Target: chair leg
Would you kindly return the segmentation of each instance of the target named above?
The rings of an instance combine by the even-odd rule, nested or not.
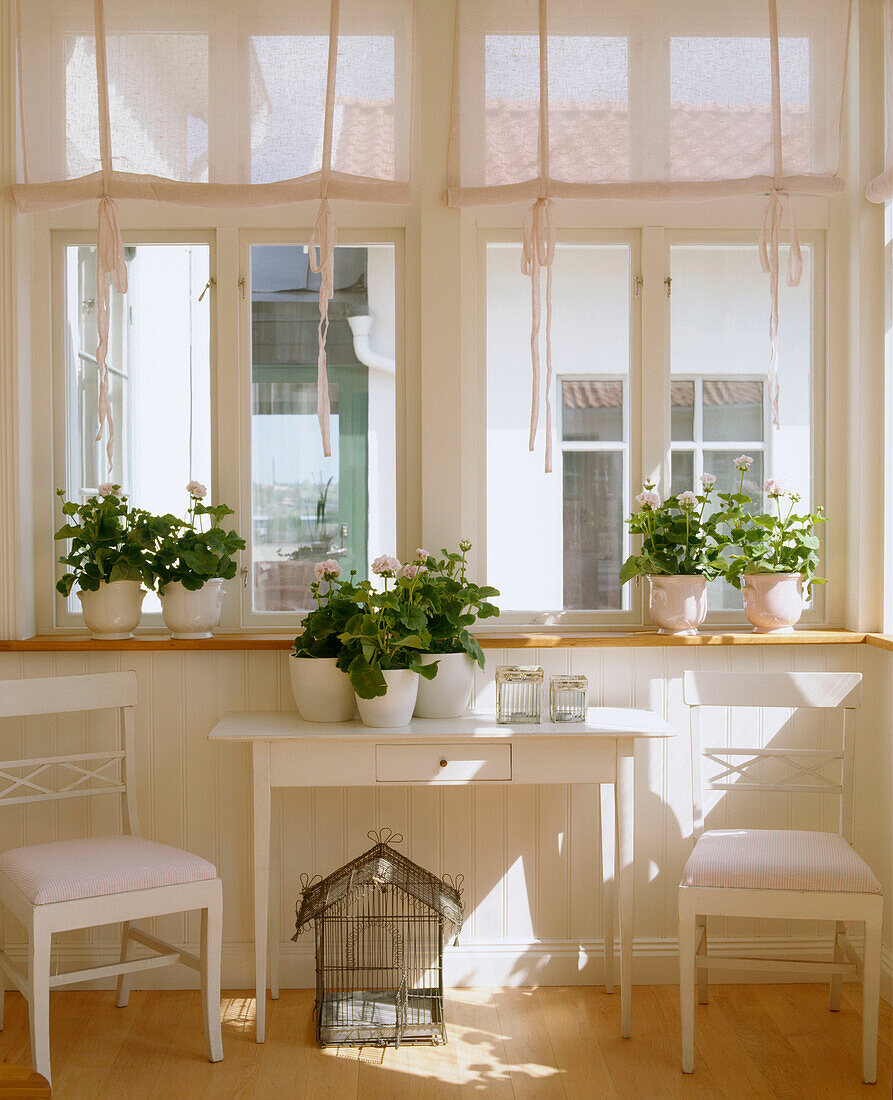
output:
[[[878,898],[879,903],[875,908],[873,916],[865,921],[865,934],[862,981],[863,985],[862,1012],[862,1041],[863,1081],[867,1084],[875,1084],[877,1077],[877,1054],[881,963],[882,901]]]
[[[696,971],[698,996],[698,1004],[705,1005],[709,1003],[709,976],[707,968],[698,967]],[[695,919],[696,928],[702,929],[696,951],[698,956],[707,956],[707,924],[705,915],[698,915]]]
[[[842,983],[842,974],[833,974],[830,981],[829,1002],[830,1011],[839,1011],[841,1005]],[[846,926],[844,922],[838,921],[835,926],[834,939],[834,945],[832,958],[833,962],[844,962],[846,957],[840,941],[841,936],[846,936]]]
[[[116,1001],[117,1007],[127,1007],[129,999],[131,980],[131,974],[119,974],[117,982],[117,994]],[[121,963],[128,962],[130,949],[132,942],[129,937],[130,927],[130,922],[126,921],[122,923],[120,958]]]
[[[201,911],[201,979],[203,1018],[209,1061],[216,1062],[223,1059],[221,1024],[221,998],[220,994],[222,938],[222,895],[219,891],[209,907]]]
[[[52,933],[37,926],[31,925],[28,960],[28,979],[30,994],[29,1014],[32,1064],[33,1069],[50,1083],[49,994],[50,964]]]
[[[680,890],[678,935],[679,941],[679,975],[682,1054],[682,1069],[684,1073],[692,1073],[694,1068],[694,1014],[695,992],[695,958],[696,918],[685,898],[684,893]]]

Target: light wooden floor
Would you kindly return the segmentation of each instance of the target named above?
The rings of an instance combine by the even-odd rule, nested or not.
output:
[[[679,1068],[677,989],[672,986],[635,987],[632,1040],[619,1037],[619,998],[590,987],[449,991],[447,1012],[450,1043],[440,1046],[393,1049],[316,1048],[311,1020],[312,990],[283,991],[280,1001],[268,1005],[268,1042],[260,1047],[253,1040],[254,1000],[247,992],[223,994],[225,1061],[212,1065],[205,1060],[198,993],[134,991],[128,1009],[116,1009],[113,992],[58,992],[50,1000],[55,1099],[197,1100],[201,1098],[319,1100],[457,1100],[470,1096],[503,1100],[592,1100],[602,1097],[642,1100],[679,1097],[802,1098],[813,1100],[863,1096],[878,1100],[890,1097],[893,1010],[882,1004],[878,1086],[861,1085],[859,987],[845,984],[842,1010],[834,1015],[827,1010],[827,985],[715,986],[710,1006],[696,1007],[696,1073],[684,1077]],[[18,993],[6,993],[6,1027],[0,1035],[0,1061],[30,1065],[27,1012]]]

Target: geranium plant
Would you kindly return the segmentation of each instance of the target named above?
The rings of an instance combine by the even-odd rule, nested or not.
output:
[[[812,584],[826,583],[825,579],[815,576],[819,563],[820,540],[815,533],[815,528],[828,520],[820,506],[815,512],[800,513],[794,510],[801,499],[800,493],[789,491],[779,479],[771,478],[764,483],[764,492],[773,505],[771,512],[750,514],[741,505],[752,501],[744,495],[737,508],[730,508],[724,518],[728,528],[728,541],[738,549],[727,566],[726,577],[734,587],[740,588],[742,575],[750,573],[799,574],[807,592]]]
[[[295,638],[293,656],[313,658],[339,658],[345,648],[340,638],[348,623],[361,609],[360,598],[364,593],[354,582],[356,571],[352,569],[348,579],[342,580],[342,568],[335,558],[317,563],[314,567],[315,579],[310,586],[316,605],[302,620],[302,632]]]
[[[632,533],[642,536],[641,551],[628,556],[620,571],[621,584],[641,575],[668,575],[701,576],[711,579],[724,573],[726,565],[721,553],[728,542],[717,524],[711,501],[716,479],[711,473],[701,477],[702,493],[684,491],[661,502],[653,483],[647,483],[635,500],[641,509],[626,520]]]
[[[494,587],[478,585],[468,578],[467,554],[473,546],[469,540],[461,540],[457,552],[441,549],[442,557],[437,558],[421,548],[417,549],[415,562],[404,567],[404,573],[410,569],[419,580],[419,598],[426,608],[428,630],[431,638],[428,652],[438,654],[464,652],[482,668],[486,660],[477,639],[468,631],[476,620],[499,616],[499,609],[488,600],[499,595],[499,591]]]
[[[159,594],[163,594],[165,585],[178,580],[186,590],[196,591],[211,579],[229,579],[236,575],[238,564],[235,555],[247,545],[235,530],[225,530],[221,524],[225,517],[234,513],[226,504],[206,505],[202,502],[207,493],[207,487],[196,481],[190,481],[186,488],[189,495],[189,504],[185,520],[169,514],[161,517],[153,517],[157,526],[158,541],[150,564],[157,582]],[[205,517],[209,517],[209,526],[205,529]]]
[[[348,621],[340,637],[344,647],[338,659],[338,666],[348,673],[352,686],[360,698],[369,699],[385,695],[388,687],[382,672],[397,669],[411,669],[426,679],[432,679],[438,670],[436,664],[423,665],[420,660],[422,654],[429,651],[431,636],[427,626],[426,610],[420,595],[420,579],[422,575],[418,570],[406,570],[396,558],[385,554],[372,562],[372,572],[382,579],[383,587],[378,591],[366,580],[355,587],[359,609]]]
[[[151,564],[152,551],[158,532],[157,520],[147,512],[130,507],[120,485],[107,483],[100,486],[96,494],[80,504],[65,499],[65,491],[59,488],[56,493],[63,501],[62,512],[68,521],[54,533],[54,540],[70,540],[69,552],[58,560],[70,569],[57,583],[56,588],[64,596],[69,596],[75,584],[83,591],[97,591],[103,582],[128,581],[141,581],[151,589],[154,579]]]

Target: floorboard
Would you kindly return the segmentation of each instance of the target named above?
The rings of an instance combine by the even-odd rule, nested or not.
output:
[[[206,1060],[199,994],[191,991],[134,991],[128,1009],[117,1009],[113,992],[57,991],[50,1000],[55,1100],[134,1100],[278,1100],[468,1100],[485,1096],[486,1100],[714,1100],[790,1100],[890,1096],[893,1089],[893,1012],[882,1005],[878,1085],[862,1086],[859,987],[845,984],[841,1012],[827,1011],[827,985],[760,985],[712,986],[710,1004],[696,1008],[696,1067],[693,1076],[679,1070],[678,991],[673,985],[635,988],[632,1038],[624,1041],[619,1035],[619,995],[609,996],[599,987],[520,989],[458,989],[447,992],[448,1045],[392,1048],[318,1048],[315,1043],[312,990],[286,990],[267,1006],[267,1043],[254,1042],[254,998],[246,992],[226,992],[222,1004],[225,1061],[213,1065]],[[6,993],[6,1026],[0,1034],[0,1062],[30,1066],[27,1008],[19,993]]]

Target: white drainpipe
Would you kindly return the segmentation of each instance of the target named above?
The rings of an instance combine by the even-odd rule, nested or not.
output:
[[[348,317],[348,321],[353,337],[353,345],[355,353],[360,362],[371,369],[395,377],[395,360],[380,354],[372,349],[369,338],[374,318],[370,315]]]

